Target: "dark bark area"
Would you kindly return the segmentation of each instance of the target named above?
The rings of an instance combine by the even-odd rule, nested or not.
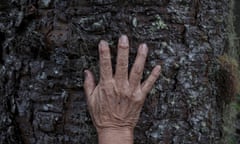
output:
[[[67,143],[72,144],[78,143],[83,144],[97,143],[97,136],[86,107],[85,98],[83,90],[83,70],[88,67],[98,75],[98,56],[97,45],[100,39],[106,39],[110,44],[114,62],[115,59],[117,39],[122,34],[128,34],[131,45],[131,65],[135,56],[138,44],[145,42],[150,46],[150,51],[144,74],[145,78],[156,64],[162,64],[162,75],[149,95],[143,108],[140,120],[135,130],[135,143],[140,144],[169,143],[180,144],[213,143],[220,144],[222,136],[222,101],[228,98],[219,96],[214,74],[218,71],[217,56],[222,55],[228,47],[227,28],[230,0],[136,0],[132,1],[116,0],[32,0],[0,0],[0,7],[0,89],[0,143],[5,144],[19,143],[44,144],[56,143],[61,144]]]
[[[239,39],[240,35],[240,11],[239,12],[240,6],[240,1],[235,1],[235,5],[234,9],[235,19],[234,23],[235,29],[235,33],[236,31],[238,41],[236,42],[238,42],[238,46],[237,48],[239,49],[240,43]],[[240,111],[238,111],[236,125],[236,134],[237,132],[236,138],[239,144],[240,142]],[[240,107],[240,94],[238,94],[238,97],[237,102]],[[238,61],[240,64],[240,57],[238,57]],[[240,55],[240,53],[237,54]],[[239,50],[237,51],[239,52]]]

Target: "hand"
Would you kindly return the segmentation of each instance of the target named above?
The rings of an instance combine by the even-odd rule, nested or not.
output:
[[[85,76],[84,87],[87,99],[88,108],[94,124],[98,132],[98,133],[105,132],[109,130],[119,131],[124,130],[134,131],[133,130],[139,118],[139,116],[147,94],[151,89],[154,83],[159,76],[161,68],[159,65],[154,68],[151,73],[147,80],[145,80],[141,85],[141,80],[146,59],[148,50],[147,44],[141,44],[138,49],[138,53],[135,61],[130,73],[130,76],[128,76],[128,68],[129,46],[129,42],[127,36],[122,35],[120,38],[118,44],[118,50],[117,63],[115,75],[114,76],[112,72],[111,57],[109,47],[107,42],[102,40],[99,44],[100,60],[100,80],[97,86],[95,86],[93,74],[89,71],[85,69]]]

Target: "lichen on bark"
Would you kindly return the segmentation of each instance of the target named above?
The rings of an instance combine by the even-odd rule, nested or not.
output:
[[[136,0],[132,1],[112,0],[103,1],[99,0],[60,0],[34,0],[30,1],[24,0],[15,0],[9,1],[5,0],[0,2],[0,51],[1,57],[0,64],[0,98],[1,102],[0,109],[0,143],[72,143],[97,143],[96,133],[87,110],[83,88],[83,69],[90,68],[98,76],[98,56],[97,45],[100,39],[105,39],[110,43],[112,55],[116,57],[116,45],[118,37],[122,34],[128,35],[131,43],[130,64],[131,66],[135,57],[138,44],[144,42],[148,44],[150,50],[144,76],[145,78],[156,64],[162,64],[162,75],[149,95],[146,101],[138,124],[135,130],[135,143],[139,144],[170,143],[220,143],[222,136],[222,112],[218,106],[217,99],[218,95],[216,82],[213,78],[216,71],[218,71],[217,57],[223,54],[228,42],[226,27],[228,23],[227,18],[229,14],[229,0],[210,1],[206,0]]]

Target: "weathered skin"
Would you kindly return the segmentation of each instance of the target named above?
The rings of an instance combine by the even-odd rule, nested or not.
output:
[[[116,144],[129,144],[133,143],[133,130],[139,118],[140,112],[144,103],[147,94],[151,89],[154,83],[157,79],[160,73],[161,68],[159,65],[154,68],[149,77],[146,81],[141,84],[141,80],[143,72],[144,66],[146,60],[148,49],[146,44],[141,44],[138,49],[138,53],[134,64],[131,71],[130,76],[128,76],[128,66],[129,44],[128,37],[123,35],[119,40],[118,45],[118,50],[117,63],[115,75],[112,74],[112,70],[111,57],[109,47],[107,41],[102,41],[99,43],[100,61],[100,79],[99,84],[95,86],[93,74],[89,71],[85,69],[85,74],[86,78],[84,83],[84,87],[87,98],[88,107],[95,126],[97,130],[99,137],[99,144],[112,144],[113,142]]]

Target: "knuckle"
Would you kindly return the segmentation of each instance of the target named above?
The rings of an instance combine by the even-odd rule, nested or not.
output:
[[[128,67],[128,64],[124,62],[123,63],[124,59],[121,59],[122,62],[119,62],[119,66],[122,67]]]
[[[154,83],[154,79],[149,79],[147,83],[147,87],[148,86]]]
[[[111,96],[113,94],[112,91],[111,87],[108,85],[102,85],[101,88],[102,93],[103,92],[105,96]]]
[[[153,72],[151,75],[153,79],[159,78],[157,77],[159,76],[158,73],[154,72]]]
[[[137,65],[136,65],[134,69],[134,73],[138,75],[141,75],[142,71],[141,67]]]
[[[121,91],[119,92],[120,96],[125,98],[126,97],[130,97],[130,94],[125,91]]]
[[[100,53],[104,55],[108,53],[109,49],[108,47],[102,47],[104,46],[100,47]]]
[[[143,98],[139,96],[137,96],[132,100],[136,103],[139,104],[143,103]]]
[[[106,60],[111,59],[111,57],[108,53],[104,52],[106,53],[102,55],[101,56],[103,60],[104,61],[109,62]]]
[[[109,62],[105,60],[104,59],[101,63],[101,66],[104,68],[109,68],[110,66],[109,67]]]
[[[112,80],[101,80],[103,81],[99,81],[101,82],[99,83],[101,87],[101,88],[106,89],[112,88],[114,84]]]
[[[144,60],[147,56],[147,54],[141,51],[137,53],[139,54],[137,55],[141,58],[144,58]]]
[[[120,43],[118,47],[121,49],[128,49],[129,47],[129,45],[125,43]]]
[[[141,103],[145,100],[144,99],[142,95],[142,91],[141,93],[137,92],[134,92],[132,95],[132,99],[133,97],[132,101],[134,101],[136,103]]]
[[[148,84],[146,87],[148,93],[151,89],[152,87],[152,84]]]

